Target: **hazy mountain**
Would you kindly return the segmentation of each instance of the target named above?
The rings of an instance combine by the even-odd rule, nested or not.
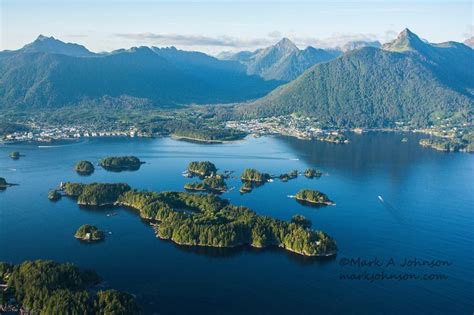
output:
[[[472,37],[471,37],[465,40],[464,43],[466,45],[474,49],[474,36]]]
[[[346,52],[358,49],[365,47],[374,47],[379,48],[382,46],[380,42],[378,41],[351,41],[349,42],[348,42],[341,47],[339,48],[344,52]]]
[[[137,47],[126,50],[119,50],[105,54],[93,54],[82,46],[74,44],[66,44],[56,39],[40,36],[36,41],[19,50],[0,53],[0,107],[47,107],[68,105],[100,99],[105,96],[136,101],[141,104],[145,100],[154,105],[171,106],[178,104],[235,102],[257,98],[264,95],[277,86],[280,82],[266,81],[257,76],[247,75],[243,66],[237,62],[219,60],[201,53],[180,51],[174,48]]]
[[[227,53],[221,54],[220,57],[225,59],[238,61],[245,65],[248,73],[258,75],[267,80],[276,80],[291,81],[297,77],[310,67],[318,63],[324,62],[333,59],[339,55],[339,52],[332,51],[328,51],[311,47],[301,50],[292,42],[288,38],[284,38],[276,44],[272,46],[252,52],[244,51],[232,55]]]
[[[439,44],[430,44],[421,40],[409,30],[404,30],[395,41],[383,45],[383,49],[367,47],[350,52],[337,59],[321,64],[316,65],[295,80],[278,88],[268,95],[250,104],[241,105],[236,108],[237,117],[245,118],[289,114],[294,112],[313,115],[326,124],[357,127],[374,127],[391,125],[396,121],[413,121],[419,124],[426,124],[434,113],[464,115],[472,118],[474,103],[473,93],[474,89],[474,51],[463,44],[451,42]]]

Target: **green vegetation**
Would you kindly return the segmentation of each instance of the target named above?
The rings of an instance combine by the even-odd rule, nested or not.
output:
[[[66,182],[63,185],[64,192],[71,197],[77,198],[79,205],[95,206],[112,205],[117,199],[120,195],[127,191],[131,189],[129,185],[124,183],[98,183],[86,184]]]
[[[244,181],[256,182],[260,182],[260,183],[268,181],[271,177],[269,174],[265,173],[261,173],[255,169],[250,168],[246,168],[248,169],[245,169],[241,176],[241,180]]]
[[[346,136],[345,136],[342,134],[330,134],[320,137],[318,137],[317,140],[334,143],[339,144],[348,143],[349,141]]]
[[[116,171],[123,171],[128,170],[132,171],[137,170],[139,169],[142,163],[139,158],[138,158],[134,156],[121,156],[117,157],[107,157],[102,159],[99,164],[105,169],[107,170]]]
[[[317,205],[334,205],[334,202],[333,202],[329,199],[327,195],[316,190],[301,189],[295,196],[295,199],[302,202]]]
[[[238,131],[230,129],[204,128],[188,128],[175,129],[172,135],[175,137],[185,139],[212,143],[213,142],[217,143],[227,141],[234,141],[243,139],[246,135],[245,133]]]
[[[247,181],[246,181],[242,183],[242,185],[239,190],[241,194],[248,193],[250,193],[253,189],[254,187],[252,183]]]
[[[74,236],[78,239],[85,241],[98,241],[103,239],[104,237],[104,233],[96,227],[92,225],[86,224],[79,227]]]
[[[74,168],[76,172],[82,175],[89,175],[93,173],[95,169],[93,164],[91,162],[83,160],[84,161],[79,161],[75,166]]]
[[[184,186],[185,189],[190,190],[200,191],[219,192],[224,192],[227,190],[227,186],[224,179],[222,175],[212,175],[210,176],[205,178],[202,183],[197,182],[195,183],[189,183]]]
[[[163,239],[169,239],[178,244],[187,245],[222,247],[232,247],[246,245],[257,247],[277,246],[303,255],[314,256],[335,254],[337,247],[335,242],[323,232],[310,230],[298,224],[278,220],[258,215],[249,208],[234,206],[214,195],[202,195],[180,192],[143,192],[132,190],[128,190],[117,197],[114,204],[130,207],[137,210],[142,219],[160,222],[156,227],[156,235]],[[90,188],[98,188],[98,184],[86,185],[82,184],[69,184],[70,186],[77,185],[90,186]],[[99,184],[105,186],[110,184]],[[86,186],[82,190],[87,190]]]
[[[399,41],[401,47],[411,47],[400,51],[397,43],[380,49],[369,47],[355,50],[328,62],[315,65],[293,81],[277,88],[264,97],[252,103],[238,105],[235,109],[235,119],[245,119],[286,115],[294,113],[310,116],[317,116],[322,126],[378,128],[383,127],[394,127],[397,122],[406,122],[413,126],[431,126],[433,113],[441,113],[449,117],[459,116],[465,124],[472,120],[474,101],[472,94],[474,78],[471,70],[474,52],[471,48],[457,43],[448,43],[442,46],[425,43],[415,35],[406,32],[401,34]]]
[[[424,147],[429,147],[439,151],[450,152],[460,152],[458,151],[474,152],[474,142],[466,139],[460,138],[440,138],[436,139],[430,138],[425,138],[427,139],[422,139],[418,142]]]
[[[212,163],[208,161],[203,161],[197,162],[199,161],[194,161],[189,163],[187,169],[188,173],[192,174],[193,175],[205,176],[209,176],[216,173],[218,171],[217,170],[216,166]]]
[[[55,190],[50,190],[48,193],[48,199],[52,201],[56,201],[61,199],[62,196],[59,191],[58,191],[54,189]]]
[[[7,285],[6,295],[15,297],[20,306],[28,313],[35,314],[113,314],[118,315],[139,314],[140,310],[133,297],[129,294],[113,290],[100,291],[95,294],[94,286],[99,283],[100,279],[98,275],[90,271],[83,271],[69,263],[60,264],[52,261],[39,260],[35,261],[27,261],[18,265],[11,265],[4,263],[0,263],[0,272],[1,278]]]
[[[308,178],[312,179],[312,178],[316,177],[318,178],[322,176],[322,172],[320,170],[316,170],[312,168],[309,168],[305,170],[304,175]]]
[[[15,160],[19,159],[21,155],[20,154],[18,151],[14,151],[9,154],[10,158],[14,159]]]
[[[284,182],[287,182],[288,180],[297,178],[298,176],[298,170],[294,170],[288,173],[282,174],[278,177]]]
[[[291,222],[292,223],[300,225],[305,228],[311,228],[312,224],[311,221],[302,215],[297,214],[292,217]]]

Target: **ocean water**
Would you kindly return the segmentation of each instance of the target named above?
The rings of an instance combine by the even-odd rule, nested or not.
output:
[[[72,262],[83,268],[92,268],[100,274],[106,285],[135,294],[145,313],[174,314],[284,314],[349,313],[378,314],[382,313],[471,314],[474,309],[474,154],[442,153],[420,147],[417,142],[421,136],[416,134],[370,133],[350,136],[351,144],[341,145],[283,137],[250,138],[231,144],[207,145],[177,141],[170,139],[108,138],[84,140],[66,145],[44,148],[33,145],[0,145],[0,176],[17,185],[0,192],[0,260],[17,263],[30,259],[51,259],[62,262]],[[320,168],[324,174],[321,178],[311,180],[301,176],[286,183],[276,180],[244,195],[239,194],[240,181],[235,178],[228,180],[228,186],[236,188],[221,195],[235,204],[248,206],[261,214],[288,221],[294,214],[302,214],[313,221],[313,228],[325,231],[337,240],[339,249],[338,256],[330,258],[308,258],[276,248],[264,249],[243,248],[223,249],[179,246],[156,238],[151,227],[140,219],[134,211],[118,208],[89,209],[80,207],[70,198],[50,203],[46,193],[62,181],[93,182],[128,182],[133,188],[157,191],[183,191],[184,183],[195,180],[181,176],[187,165],[192,160],[210,160],[221,170],[235,171],[236,177],[248,166],[276,175],[296,169],[303,171],[308,167]],[[95,162],[106,156],[131,154],[146,162],[138,171],[114,173],[99,168],[90,176],[80,176],[73,171],[74,162],[85,159]],[[327,194],[337,205],[319,208],[307,207],[288,197],[302,188],[317,189]],[[73,237],[75,230],[84,223],[93,224],[110,233],[102,243],[84,245]],[[17,150],[26,156],[18,160],[10,160],[8,152]],[[413,266],[404,266],[405,259],[419,261]],[[434,261],[435,266],[419,265],[423,261]],[[403,137],[408,137],[408,143],[400,142]],[[114,211],[118,215],[106,216]]]

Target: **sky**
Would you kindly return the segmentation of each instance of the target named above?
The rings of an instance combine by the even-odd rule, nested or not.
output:
[[[0,0],[0,50],[17,49],[32,41],[40,34],[51,36],[67,42],[79,43],[96,52],[107,51],[135,46],[175,46],[181,49],[202,51],[212,54],[226,51],[252,50],[273,44],[283,37],[287,37],[302,48],[309,45],[323,48],[336,47],[353,40],[378,40],[383,43],[396,37],[397,33],[407,28],[430,42],[463,41],[473,35],[474,16],[473,1],[426,0],[396,1],[374,0],[370,1],[264,0],[251,1],[247,0],[154,0]]]

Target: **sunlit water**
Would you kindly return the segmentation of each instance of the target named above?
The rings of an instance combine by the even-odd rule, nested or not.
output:
[[[418,144],[419,135],[408,135],[408,144],[400,141],[406,135],[373,133],[350,137],[351,144],[339,145],[286,138],[267,137],[220,145],[206,145],[175,141],[170,139],[91,139],[68,145],[46,148],[29,145],[0,146],[0,175],[10,182],[20,184],[0,192],[0,260],[16,263],[29,259],[49,259],[72,262],[82,267],[97,270],[108,286],[134,293],[146,312],[163,314],[186,313],[272,313],[313,314],[322,312],[341,313],[460,313],[471,314],[474,308],[474,251],[474,154],[447,154],[421,148]],[[183,184],[193,180],[181,176],[188,162],[195,160],[211,160],[221,171],[230,170],[239,175],[244,168],[253,167],[275,175],[297,169],[301,171],[308,167],[320,168],[325,175],[319,179],[309,180],[302,176],[286,183],[276,180],[256,189],[250,194],[240,195],[238,178],[230,179],[228,185],[236,188],[221,196],[235,204],[249,206],[260,214],[286,220],[299,213],[312,220],[314,228],[324,230],[337,240],[339,251],[337,257],[330,259],[309,259],[277,249],[260,250],[247,248],[228,250],[183,247],[156,238],[152,229],[131,210],[109,208],[98,210],[79,208],[72,199],[64,198],[55,204],[47,199],[48,189],[56,187],[61,181],[96,182],[127,182],[134,188],[158,191],[169,190],[183,190]],[[146,162],[138,171],[115,173],[98,168],[92,176],[78,176],[73,170],[74,163],[84,159],[96,162],[106,155],[135,155]],[[389,266],[381,267],[341,267],[342,258],[358,258],[386,261],[393,257],[397,264],[408,258],[445,260],[453,264],[437,268]],[[386,273],[441,274],[449,278],[442,280],[383,280],[371,282],[366,280],[340,280],[340,274],[372,272]],[[337,205],[320,208],[305,207],[289,197],[302,188],[314,188],[326,193]],[[104,242],[86,245],[72,237],[76,229],[84,223],[93,224],[110,233]],[[16,161],[9,158],[7,153],[16,149],[26,156]],[[116,210],[117,216],[106,216]]]

